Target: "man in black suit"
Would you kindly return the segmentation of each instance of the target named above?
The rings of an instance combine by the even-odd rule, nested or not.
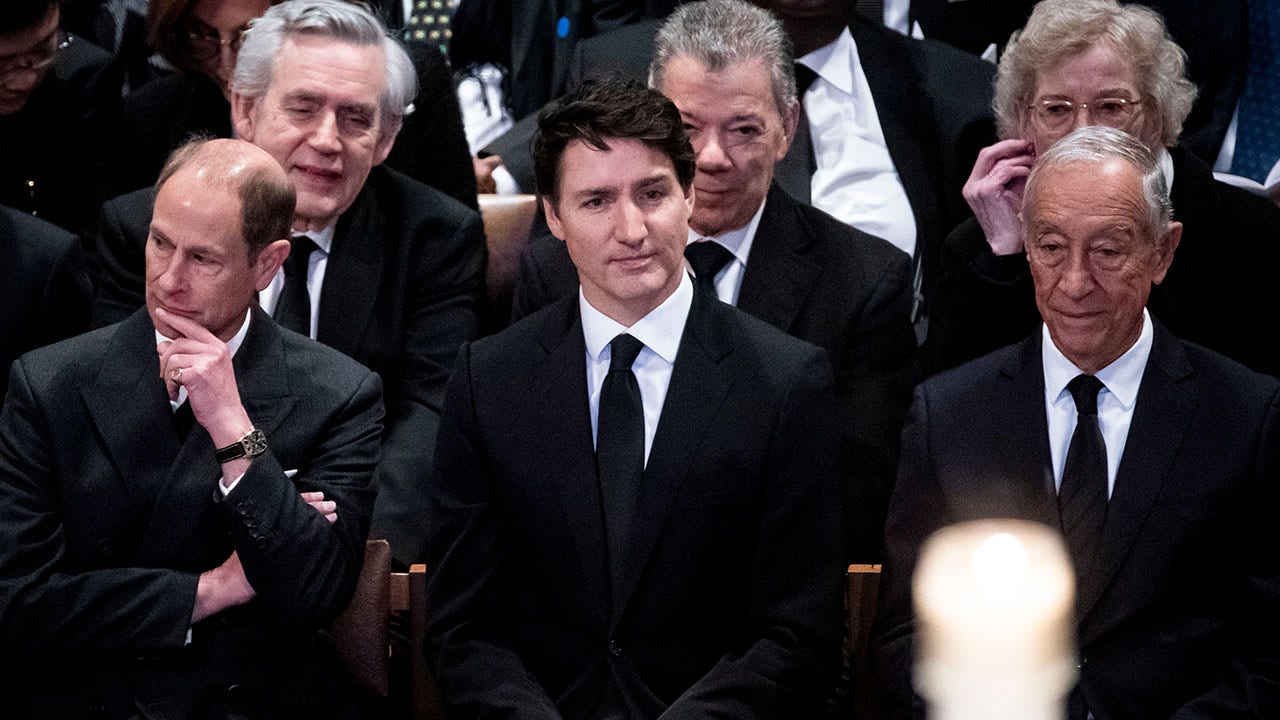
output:
[[[798,57],[831,58],[838,48],[849,54],[848,76],[864,75],[874,113],[859,117],[863,148],[847,155],[848,162],[817,162],[818,157],[839,151],[830,141],[853,133],[829,131],[815,148],[811,122],[816,108],[833,108],[834,86],[823,88],[823,73],[799,93],[805,111],[789,150],[778,164],[775,181],[795,199],[820,207],[862,230],[886,238],[912,254],[919,268],[918,335],[927,330],[922,317],[928,314],[941,244],[948,231],[971,214],[959,192],[980,149],[995,139],[990,105],[993,70],[989,63],[943,44],[906,38],[878,24],[852,17],[847,0],[827,0],[817,3],[788,0],[753,0],[753,4],[772,11],[782,22]],[[614,72],[643,80],[647,75],[659,23],[651,20],[578,43],[569,80]],[[527,147],[534,128],[532,119],[522,122],[485,150],[498,156],[519,187],[527,191],[532,188],[532,170]],[[846,202],[836,199],[836,192],[862,184],[860,200]],[[873,166],[868,153],[874,146],[884,165]],[[883,197],[896,196],[894,208],[880,206]],[[823,181],[819,169],[829,177],[845,176],[846,180]],[[837,207],[823,207],[829,196]],[[853,207],[873,208],[859,214]]]
[[[1274,689],[1280,678],[1276,655],[1280,642],[1280,570],[1274,554],[1280,543],[1280,382],[1172,335],[1144,309],[1152,285],[1165,279],[1182,229],[1173,222],[1163,172],[1146,146],[1118,130],[1096,126],[1078,130],[1040,156],[1028,182],[1024,206],[1025,242],[1044,328],[1024,341],[937,376],[919,386],[909,420],[888,524],[878,639],[880,681],[896,718],[912,716],[910,580],[920,545],[932,531],[948,523],[987,517],[1019,517],[1061,528],[1075,568],[1079,681],[1069,700],[1069,720],[1275,717],[1280,708]]]
[[[0,316],[0,397],[7,387],[10,365],[22,353],[80,333],[88,328],[91,289],[85,269],[81,243],[77,237],[53,225],[7,207],[0,206],[0,255],[6,259],[0,267],[0,305],[6,309]]]
[[[634,82],[589,83],[546,112],[538,138],[539,186],[551,229],[566,241],[582,282],[580,292],[462,351],[450,384],[430,501],[428,653],[455,717],[567,718],[817,717],[839,661],[840,585],[838,453],[831,369],[822,352],[694,289],[682,263],[694,183],[694,157],[674,104]]]
[[[698,199],[690,219],[688,254],[692,265],[721,300],[827,351],[836,371],[836,387],[847,422],[842,424],[842,446],[853,450],[846,483],[846,559],[851,562],[880,562],[884,519],[898,450],[897,443],[910,392],[904,375],[915,345],[909,319],[912,295],[910,257],[883,240],[861,232],[812,207],[792,199],[772,181],[775,161],[786,153],[796,130],[798,109],[787,39],[778,21],[748,3],[714,0],[682,6],[667,20],[657,38],[651,82],[679,108],[698,160],[694,183]],[[577,293],[578,277],[565,244],[552,236],[538,239],[524,257],[514,299],[517,318]]]
[[[56,0],[13,0],[0,4],[0,204],[34,215],[74,232],[83,233],[93,229],[101,204],[107,197],[107,172],[117,140],[122,78],[110,55],[81,38],[61,31],[59,5]]]
[[[146,307],[122,322],[30,353],[15,362],[8,399],[0,416],[0,664],[7,684],[6,710],[22,718],[85,717],[352,717],[357,697],[322,626],[347,603],[359,574],[373,501],[382,409],[378,376],[343,355],[278,326],[253,302],[291,250],[287,236],[294,200],[293,187],[270,155],[242,141],[219,140],[182,148],[163,172],[146,251]]]
[[[996,108],[1004,140],[983,150],[965,187],[965,195],[976,215],[960,225],[947,237],[930,336],[921,350],[920,363],[926,374],[960,364],[1021,338],[1039,323],[1021,239],[1023,231],[1018,215],[1025,176],[1035,157],[1073,129],[1091,123],[1120,128],[1144,141],[1171,173],[1170,192],[1184,229],[1181,246],[1165,282],[1151,291],[1150,311],[1176,335],[1222,353],[1258,371],[1280,376],[1280,345],[1265,331],[1280,314],[1280,295],[1273,282],[1280,269],[1280,209],[1266,199],[1215,180],[1208,166],[1178,144],[1196,89],[1185,77],[1181,50],[1170,40],[1158,15],[1147,8],[1104,0],[1044,0],[1002,58]]]
[[[297,0],[272,7],[245,36],[237,64],[233,109],[237,135],[267,150],[286,170],[298,191],[294,233],[309,233],[307,250],[294,250],[301,264],[285,267],[259,298],[261,305],[286,324],[358,360],[382,376],[388,414],[372,535],[389,538],[395,560],[408,565],[421,560],[425,477],[431,473],[431,454],[447,375],[461,343],[475,336],[482,288],[484,233],[478,214],[438,191],[377,165],[389,154],[405,107],[415,90],[409,60],[398,43],[387,38],[380,23],[360,7],[336,0]],[[114,321],[140,303],[140,257],[150,205],[149,190],[111,200],[104,209],[100,249],[102,272],[95,307],[95,325]],[[290,267],[299,283],[289,283]]]

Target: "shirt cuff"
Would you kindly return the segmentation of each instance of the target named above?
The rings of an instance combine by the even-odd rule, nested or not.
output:
[[[233,489],[237,486],[240,481],[244,476],[243,472],[231,482],[229,486],[224,486],[220,479],[218,483],[218,488],[224,498],[228,496]]]
[[[522,192],[516,180],[504,166],[498,165],[492,172],[492,177],[495,182],[497,195],[516,195]]]

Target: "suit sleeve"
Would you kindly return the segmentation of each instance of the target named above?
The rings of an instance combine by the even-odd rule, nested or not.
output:
[[[230,529],[232,541],[258,602],[283,626],[313,627],[336,616],[351,598],[362,564],[375,488],[373,478],[380,454],[381,419],[383,411],[379,376],[368,372],[342,406],[323,419],[295,480],[288,478],[270,450],[254,460],[233,491],[224,497],[216,488],[212,491]],[[300,492],[323,491],[326,500],[337,502],[338,522],[330,523],[301,498]]]
[[[877,615],[872,633],[872,656],[879,709],[882,717],[893,720],[924,717],[924,707],[915,696],[911,679],[914,656],[914,625],[912,609],[911,582],[920,545],[935,530],[949,523],[944,504],[939,501],[941,490],[930,457],[930,438],[928,396],[924,385],[916,389],[903,434],[895,488],[890,502],[885,534],[885,555]]]
[[[841,498],[833,380],[828,360],[817,351],[803,363],[782,403],[770,441],[760,525],[755,552],[749,615],[752,631],[736,651],[726,655],[662,714],[664,720],[689,720],[713,717],[754,718],[791,717],[819,717],[839,667],[843,571],[840,534]]]
[[[138,231],[126,221],[128,203],[119,198],[103,204],[99,234],[96,245],[94,261],[97,286],[92,306],[91,325],[96,328],[122,321],[144,304],[145,235],[138,237]]]
[[[66,558],[66,536],[61,514],[55,453],[46,416],[33,394],[22,359],[14,363],[8,395],[0,418],[0,530],[4,536],[0,543],[0,666],[45,661],[72,656],[89,659],[114,651],[144,653],[182,647],[190,622],[198,575],[161,568],[117,568],[82,571],[70,566]]]
[[[436,465],[425,514],[430,520],[428,539],[428,621],[425,652],[439,680],[445,698],[456,718],[559,719],[558,710],[512,648],[502,627],[503,578],[513,576],[509,566],[508,537],[475,416],[470,365],[470,345],[464,346],[451,380],[436,449]]]
[[[1272,398],[1258,443],[1254,470],[1241,510],[1240,522],[1235,527],[1235,557],[1223,557],[1221,561],[1233,563],[1240,579],[1237,586],[1217,589],[1235,594],[1237,599],[1229,605],[1235,618],[1231,638],[1230,658],[1204,693],[1186,703],[1173,714],[1173,720],[1224,720],[1243,717],[1275,717],[1280,715],[1280,697],[1275,690],[1280,684],[1280,587],[1280,524],[1275,516],[1280,504],[1280,398],[1279,394]]]
[[[909,402],[908,367],[916,348],[915,334],[909,319],[913,297],[910,260],[903,253],[881,273],[863,309],[844,338],[838,357],[831,358],[836,372],[836,384],[843,411],[850,421],[850,436],[846,442],[851,451],[850,482],[846,483],[845,558],[848,562],[880,562],[883,554],[883,529],[897,461],[902,422]]]
[[[485,242],[479,213],[468,212],[442,237],[428,239],[408,285],[405,337],[397,376],[386,375],[387,426],[377,480],[379,492],[374,511],[372,536],[388,538],[396,561],[406,565],[422,561],[424,530],[421,510],[426,502],[426,478],[432,474],[432,454],[447,382],[460,346],[476,337],[484,284]]]

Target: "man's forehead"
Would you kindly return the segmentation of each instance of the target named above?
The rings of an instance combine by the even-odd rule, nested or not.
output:
[[[50,12],[36,24],[9,34],[0,34],[0,60],[7,60],[18,56],[25,55],[40,48],[41,42],[57,29],[59,22],[58,6],[54,4]]]
[[[348,92],[354,89],[362,90],[376,100],[388,85],[386,60],[380,46],[360,44],[332,37],[319,35],[301,35],[287,38],[280,45],[273,62],[267,92],[293,93],[304,87],[309,92],[320,94],[340,87]],[[293,66],[281,72],[281,65]]]
[[[633,138],[602,138],[605,148],[599,148],[581,139],[575,139],[566,146],[560,158],[561,184],[594,185],[604,184],[617,186],[630,185],[660,174],[675,179],[674,163],[665,153]],[[565,173],[568,165],[573,165],[574,173]]]

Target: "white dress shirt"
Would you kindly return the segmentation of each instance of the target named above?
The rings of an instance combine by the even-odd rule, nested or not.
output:
[[[1138,339],[1125,353],[1094,375],[1106,386],[1099,393],[1097,405],[1100,430],[1106,445],[1108,484],[1108,498],[1113,493],[1117,471],[1124,449],[1136,404],[1137,396],[1153,343],[1153,325],[1148,313],[1144,308],[1142,329]],[[1042,353],[1049,440],[1055,487],[1060,488],[1068,450],[1078,417],[1073,398],[1067,388],[1068,383],[1083,372],[1062,354],[1053,343],[1046,326],[1042,326]]]
[[[811,182],[812,204],[848,224],[884,239],[914,256],[916,241],[916,226],[910,203],[888,149],[866,76],[861,66],[856,46],[847,27],[835,41],[800,58],[798,62],[812,69],[818,76],[802,99],[809,123],[817,168]]]
[[[226,345],[232,359],[242,344],[250,325],[252,313],[247,310],[245,318],[236,334],[228,341]],[[170,399],[171,411],[175,413],[187,401],[187,389],[179,384],[177,400]],[[236,478],[229,486],[223,487],[222,483],[218,483],[218,487],[224,497],[232,491],[243,476],[243,474]],[[163,342],[172,342],[171,338],[166,337],[156,330],[155,335],[157,345]]]
[[[765,204],[763,201],[746,226],[714,237],[698,234],[691,228],[688,235],[688,244],[705,240],[714,241],[732,253],[734,259],[727,263],[717,274],[714,281],[717,297],[723,302],[736,306],[748,258]]]
[[[644,344],[632,367],[640,390],[644,412],[644,448],[646,465],[672,374],[675,360],[693,299],[693,286],[688,274],[682,274],[679,286],[666,300],[630,328],[623,326],[592,307],[579,289],[579,304],[586,348],[587,382],[593,443],[597,438],[600,395],[611,361],[610,343],[618,334],[628,333]]]
[[[310,302],[310,321],[309,336],[315,340],[317,335],[319,308],[324,277],[335,234],[337,220],[322,229],[305,233],[294,233],[308,235],[319,249],[311,253],[308,264],[307,285]],[[273,315],[284,285],[284,270],[282,265],[266,289],[259,293],[259,304],[269,314]]]

